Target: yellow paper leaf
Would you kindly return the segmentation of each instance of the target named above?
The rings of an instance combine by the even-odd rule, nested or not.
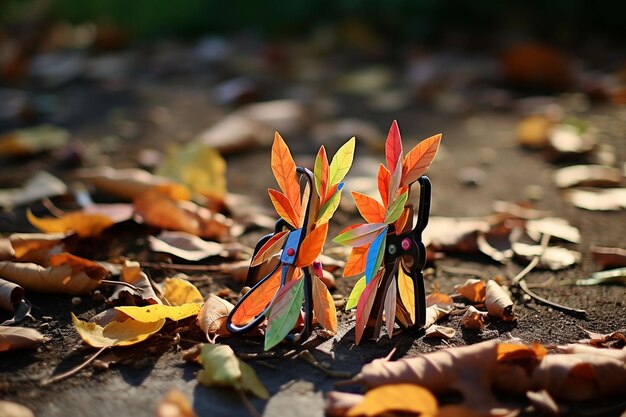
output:
[[[91,346],[96,348],[116,346],[126,346],[135,344],[143,341],[161,329],[165,323],[165,319],[161,319],[145,323],[140,322],[121,314],[111,314],[108,318],[108,323],[102,323],[86,322],[79,319],[72,313],[71,314],[73,323],[84,342]]]
[[[179,321],[188,317],[197,315],[200,310],[200,306],[195,303],[188,303],[177,306],[153,305],[141,307],[131,306],[115,307],[116,310],[122,312],[137,321],[144,323],[149,323],[168,318],[175,321]]]
[[[198,289],[189,281],[176,277],[167,278],[163,286],[163,297],[173,306],[180,306],[189,303],[202,303],[204,300],[202,295]]]
[[[385,385],[371,389],[365,395],[363,401],[348,410],[346,417],[355,417],[359,416],[372,417],[393,412],[397,412],[414,415],[427,416],[435,416],[437,412],[438,408],[437,400],[431,392],[426,389],[414,384],[401,383],[397,384]]]
[[[341,146],[331,161],[329,169],[329,186],[332,186],[341,182],[349,170],[352,164],[355,147],[355,138],[353,137]]]
[[[47,233],[57,233],[55,232],[67,233],[72,231],[76,233],[81,237],[98,236],[101,232],[114,224],[113,220],[107,216],[100,214],[90,214],[79,212],[72,212],[58,218],[52,217],[39,218],[34,216],[29,209],[26,214],[29,221],[32,225],[41,231]]]

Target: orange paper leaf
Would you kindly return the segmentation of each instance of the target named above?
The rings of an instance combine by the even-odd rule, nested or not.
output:
[[[313,288],[313,297],[314,301],[313,305],[316,322],[320,324],[325,329],[335,334],[337,331],[337,323],[336,310],[333,298],[325,284],[316,276],[312,274]]]
[[[361,193],[353,191],[352,195],[358,210],[364,219],[369,223],[382,223],[384,220],[386,212],[385,208],[377,201],[373,198]]]
[[[402,158],[403,151],[400,133],[398,125],[396,120],[394,120],[390,128],[386,142],[385,149],[387,165],[392,173],[393,173],[397,164],[398,160]]]
[[[431,164],[437,152],[442,136],[441,134],[437,134],[426,139],[417,144],[406,156],[404,159],[402,180],[401,185],[408,185],[416,181],[420,176],[424,174]]]
[[[294,210],[294,206],[284,194],[276,190],[268,189],[271,201],[278,215],[294,227],[299,229],[300,225],[300,219],[299,210]],[[300,205],[298,202],[298,207]]]
[[[274,298],[280,286],[280,282],[281,270],[279,269],[265,281],[257,287],[254,288],[254,293],[249,296],[239,304],[238,304],[235,312],[232,317],[232,323],[238,326],[242,326],[248,324],[260,314]]]
[[[284,243],[288,231],[283,231],[275,234],[260,248],[254,257],[251,263],[252,267],[256,266],[262,263],[278,252]]]
[[[276,131],[272,148],[271,161],[271,168],[280,188],[296,213],[300,212],[300,187],[296,177],[296,166],[288,147],[280,135]]]
[[[381,163],[379,167],[378,178],[378,188],[382,201],[384,207],[387,207],[388,203],[389,185],[391,174],[387,168]]]
[[[323,223],[306,236],[301,244],[296,262],[296,266],[301,267],[311,265],[316,258],[321,254],[328,230],[328,223]]]
[[[363,245],[365,246],[356,247],[352,248],[351,252],[346,262],[343,273],[343,276],[346,277],[358,275],[363,273],[365,269],[367,258],[367,253],[370,245]]]

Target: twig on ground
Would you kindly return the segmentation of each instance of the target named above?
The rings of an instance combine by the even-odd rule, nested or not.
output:
[[[219,272],[223,270],[222,266],[218,265],[200,265],[178,264],[162,262],[153,262],[141,261],[139,266],[154,269],[171,269],[183,271],[194,271],[215,272]]]

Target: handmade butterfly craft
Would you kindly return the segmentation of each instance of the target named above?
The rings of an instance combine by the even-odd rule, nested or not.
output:
[[[352,164],[355,144],[355,138],[351,139],[340,148],[329,164],[325,148],[321,147],[315,160],[314,173],[305,168],[297,167],[287,146],[277,132],[272,147],[271,164],[272,170],[281,191],[268,189],[270,199],[280,218],[276,224],[274,232],[263,237],[256,245],[245,285],[252,287],[240,300],[227,318],[227,328],[232,333],[246,333],[256,328],[267,319],[264,349],[268,350],[284,339],[294,342],[303,341],[308,338],[315,322],[331,333],[336,333],[336,313],[333,299],[326,286],[320,279],[322,267],[316,260],[322,251],[328,229],[328,223],[339,204],[344,183],[342,181]]]
[[[422,270],[426,262],[426,251],[421,239],[421,234],[427,224],[430,210],[431,186],[429,179],[424,174],[434,159],[440,143],[441,135],[436,135],[422,141],[403,157],[403,150],[398,124],[393,121],[385,145],[387,167],[381,164],[378,171],[378,188],[382,203],[371,197],[357,192],[351,193],[360,213],[367,223],[353,225],[343,230],[333,241],[353,248],[344,268],[344,276],[365,275],[355,284],[345,309],[357,308],[355,333],[357,345],[363,337],[374,338],[379,336],[384,314],[388,336],[392,336],[395,322],[404,327],[424,326],[426,312],[424,284]],[[420,198],[417,210],[417,219],[414,225],[414,207],[409,201],[411,185],[417,181],[420,185]]]

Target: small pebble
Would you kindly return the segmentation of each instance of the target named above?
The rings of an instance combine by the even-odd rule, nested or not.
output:
[[[537,201],[541,200],[544,196],[544,189],[542,186],[538,185],[531,184],[531,185],[526,186],[524,190],[524,194],[527,199],[533,201]]]
[[[45,330],[50,328],[50,323],[49,323],[45,322],[47,323],[43,323],[38,327],[42,330]]]
[[[528,294],[524,294],[523,296],[523,300],[526,302],[530,302],[532,299],[533,298],[529,295]]]
[[[71,303],[74,305],[78,305],[82,303],[82,299],[79,297],[74,297],[71,299]]]
[[[486,179],[486,173],[481,169],[474,167],[467,167],[462,169],[457,173],[457,178],[460,183],[465,186],[479,186],[483,185]]]
[[[94,301],[103,301],[106,299],[99,290],[95,290],[93,293],[92,298]]]
[[[245,286],[241,289],[240,294],[240,295],[244,295],[250,291],[251,289],[251,287],[247,286]]]
[[[498,155],[497,151],[492,148],[486,147],[484,147],[480,149],[479,153],[480,163],[485,166],[494,164],[497,160],[498,159]]]

